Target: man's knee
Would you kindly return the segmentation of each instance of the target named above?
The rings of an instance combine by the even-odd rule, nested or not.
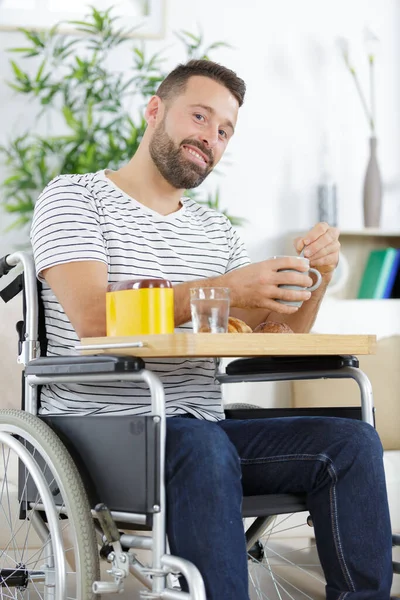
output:
[[[333,440],[337,435],[337,440],[348,447],[351,447],[355,454],[362,453],[371,457],[381,458],[383,453],[382,445],[377,431],[369,424],[362,421],[350,419],[341,419],[336,422],[335,428],[330,435]]]
[[[379,472],[383,470],[383,448],[378,434],[372,426],[362,421],[350,419],[327,419],[326,423],[320,433],[324,442],[321,448],[323,454],[333,461],[335,465],[339,470],[343,469],[346,471],[350,468],[354,468],[366,471],[373,468],[374,471]]]

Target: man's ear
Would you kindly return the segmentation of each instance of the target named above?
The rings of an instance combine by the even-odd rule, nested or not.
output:
[[[149,127],[155,127],[162,118],[163,116],[164,108],[162,100],[157,96],[155,95],[150,98],[145,111],[145,119]]]

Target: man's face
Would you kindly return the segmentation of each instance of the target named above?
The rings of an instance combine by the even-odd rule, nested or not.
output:
[[[150,155],[161,174],[176,189],[190,189],[199,186],[220,160],[234,131],[239,107],[236,99],[227,88],[207,77],[193,76],[188,81],[184,92],[171,100],[153,134],[149,146]]]

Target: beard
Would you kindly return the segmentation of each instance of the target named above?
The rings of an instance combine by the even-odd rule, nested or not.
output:
[[[165,130],[165,120],[163,120],[154,132],[149,145],[149,150],[151,157],[157,168],[163,177],[169,184],[177,189],[191,189],[200,185],[213,169],[213,156],[211,151],[197,140],[188,138],[184,140],[177,147]],[[197,148],[208,157],[208,163],[203,167],[186,158],[182,149],[184,145],[189,145]]]

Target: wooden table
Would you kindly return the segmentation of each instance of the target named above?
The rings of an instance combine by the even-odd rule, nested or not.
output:
[[[122,337],[107,337],[83,338],[77,349],[84,355],[96,354],[131,355],[145,358],[178,357],[240,357],[263,356],[329,355],[344,354],[363,355],[374,354],[376,350],[376,335],[293,334],[209,334],[177,333],[169,334]]]

